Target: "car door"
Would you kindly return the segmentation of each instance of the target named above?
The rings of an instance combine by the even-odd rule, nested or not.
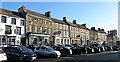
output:
[[[42,47],[38,47],[36,48],[35,48],[34,52],[38,54],[39,56],[43,56]]]
[[[42,51],[44,55],[45,56],[49,56],[49,52],[47,48],[46,47],[42,47]]]
[[[20,55],[18,49],[14,47],[10,49],[10,56],[11,56],[13,60],[18,60]]]
[[[16,60],[18,59],[18,54],[15,53],[18,52],[17,50],[11,47],[8,47],[4,49],[4,50],[7,55],[8,60],[9,59]]]

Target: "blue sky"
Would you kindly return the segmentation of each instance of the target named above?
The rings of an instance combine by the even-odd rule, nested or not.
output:
[[[118,29],[118,3],[116,2],[37,2],[39,3],[33,2],[5,2],[0,4],[3,5],[0,7],[10,10],[15,11],[19,10],[17,9],[23,5],[26,6],[27,9],[35,11],[43,14],[47,11],[51,11],[51,14],[53,18],[61,19],[62,21],[62,17],[66,16],[68,20],[68,21],[72,22],[72,20],[76,19],[78,24],[86,23],[88,28],[93,27],[93,26],[97,28],[95,29],[100,28],[104,28],[105,30],[106,31],[112,29]]]

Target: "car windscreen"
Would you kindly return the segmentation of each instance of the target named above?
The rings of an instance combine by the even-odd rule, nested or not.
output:
[[[54,49],[50,47],[48,47],[49,52],[50,51],[54,51]]]
[[[32,50],[27,48],[23,46],[20,46],[20,50],[24,52],[34,52]]]

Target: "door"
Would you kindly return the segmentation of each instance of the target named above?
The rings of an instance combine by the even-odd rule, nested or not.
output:
[[[10,55],[11,59],[16,60],[18,60],[20,55],[18,50],[15,48],[11,48],[10,51]]]

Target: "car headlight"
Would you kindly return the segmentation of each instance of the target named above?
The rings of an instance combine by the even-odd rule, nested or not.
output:
[[[27,56],[29,55],[23,54],[23,56]]]
[[[94,49],[92,49],[92,52],[94,52]]]

